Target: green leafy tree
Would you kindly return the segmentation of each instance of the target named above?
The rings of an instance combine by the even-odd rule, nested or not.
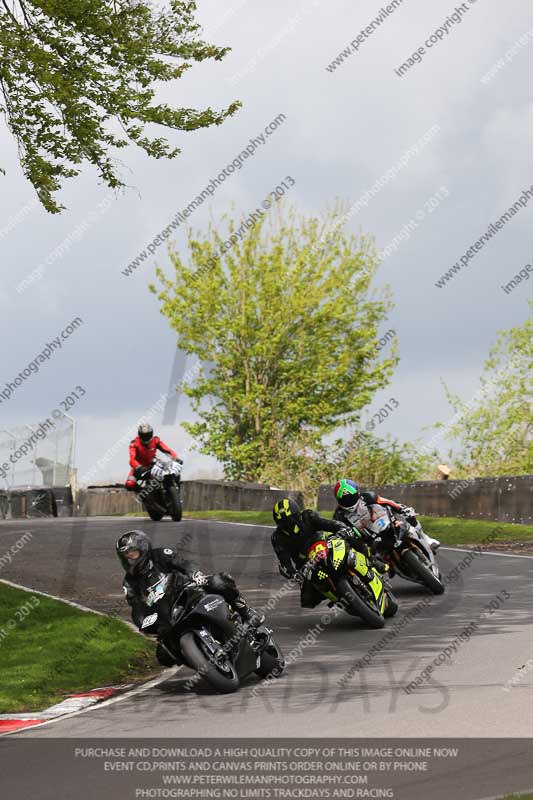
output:
[[[152,138],[146,134],[146,127],[153,123],[172,129],[188,131],[221,123],[240,106],[237,101],[221,112],[186,108],[176,109],[154,100],[157,84],[180,78],[194,61],[223,58],[229,49],[208,44],[198,38],[200,26],[193,20],[197,4],[192,0],[171,0],[168,9],[156,10],[148,0],[0,0],[0,107],[18,144],[21,165],[46,209],[54,214],[62,209],[53,198],[64,179],[79,174],[81,162],[88,162],[96,167],[101,178],[111,187],[123,186],[112,155],[113,148],[122,148],[133,142],[155,158],[176,156],[180,151],[171,147],[164,138]]]
[[[450,437],[457,440],[457,446],[451,450],[450,455],[456,466],[457,477],[465,477],[532,474],[533,469],[533,324],[530,318],[524,324],[501,332],[485,363],[480,389],[469,402],[464,402],[448,391],[448,399],[455,414],[450,423],[445,426]]]
[[[183,387],[199,418],[185,427],[198,440],[201,451],[216,457],[223,464],[228,479],[272,480],[292,473],[294,486],[300,468],[319,457],[325,435],[358,419],[361,409],[370,403],[376,391],[387,384],[397,359],[394,342],[387,357],[380,361],[377,352],[378,330],[390,307],[388,292],[369,289],[378,264],[372,241],[345,235],[340,228],[330,235],[327,248],[320,247],[321,238],[330,227],[332,212],[321,222],[315,218],[297,219],[295,212],[279,207],[258,219],[243,237],[244,226],[229,220],[229,237],[211,226],[205,236],[189,234],[190,259],[186,263],[176,251],[171,251],[174,273],[171,279],[158,269],[160,308],[178,335],[180,348],[201,358],[203,367],[196,381]]]
[[[377,486],[389,483],[406,483],[429,478],[437,453],[429,454],[420,450],[415,443],[401,443],[389,436],[380,438],[368,432],[356,431],[344,442],[337,442],[337,455],[328,476],[330,482],[340,477],[352,477],[364,486]]]

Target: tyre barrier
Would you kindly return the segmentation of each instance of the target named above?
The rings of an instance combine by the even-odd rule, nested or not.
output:
[[[223,510],[244,511],[271,511],[276,502],[286,496],[292,497],[303,506],[303,497],[301,493],[282,489],[272,488],[266,485],[242,482],[228,482],[212,480],[181,481],[181,491],[184,510],[191,511]],[[127,492],[121,484],[112,486],[90,487],[78,490],[75,514],[82,516],[104,516],[121,515],[142,511],[142,507],[133,492]]]
[[[72,491],[70,487],[17,487],[0,492],[0,517],[15,519],[51,517],[71,517],[74,509]]]

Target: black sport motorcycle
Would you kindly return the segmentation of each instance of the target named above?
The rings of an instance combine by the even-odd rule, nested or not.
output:
[[[218,692],[227,693],[236,691],[244,678],[254,673],[262,678],[269,676],[277,678],[283,673],[285,661],[280,649],[273,638],[273,632],[264,624],[255,628],[243,624],[238,613],[231,609],[220,595],[210,594],[193,581],[181,581],[171,574],[160,573],[147,589],[144,599],[147,605],[154,607],[154,611],[144,618],[140,629],[146,631],[161,619],[170,625],[170,631],[158,645],[158,660],[168,666],[186,664]]]
[[[137,478],[138,490],[137,498],[142,504],[152,520],[159,521],[166,515],[170,515],[173,521],[179,522],[182,518],[181,483],[181,471],[183,463],[181,459],[166,461],[155,459],[151,467],[143,468]]]

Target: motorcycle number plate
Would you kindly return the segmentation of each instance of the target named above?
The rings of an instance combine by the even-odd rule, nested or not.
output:
[[[389,523],[388,519],[384,517],[380,517],[373,522],[368,526],[373,533],[378,534],[382,532],[387,528]]]

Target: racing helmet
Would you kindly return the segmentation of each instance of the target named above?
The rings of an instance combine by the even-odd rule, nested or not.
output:
[[[128,575],[135,576],[139,575],[146,571],[149,565],[151,558],[152,544],[150,539],[144,532],[137,530],[132,530],[122,535],[121,535],[116,544],[116,553],[124,569]]]
[[[347,479],[341,479],[334,485],[334,494],[338,504],[343,510],[350,510],[354,508],[360,497],[358,484],[354,481]]]
[[[153,428],[150,424],[146,423],[139,424],[138,433],[139,438],[143,445],[148,445],[154,436],[154,432]]]
[[[277,528],[287,535],[296,534],[302,530],[302,523],[303,523],[301,511],[295,500],[286,497],[280,500],[274,505],[273,512],[273,518]]]

